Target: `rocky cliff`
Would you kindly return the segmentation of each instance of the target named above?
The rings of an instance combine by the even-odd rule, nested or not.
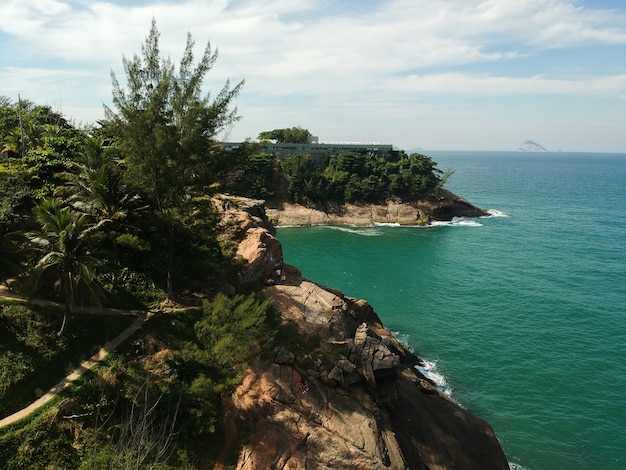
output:
[[[332,204],[320,205],[312,207],[295,204],[283,203],[274,207],[267,207],[266,212],[268,217],[275,226],[298,225],[318,225],[341,224],[359,226],[368,226],[378,223],[391,223],[403,225],[426,225],[433,221],[451,220],[454,216],[463,217],[478,217],[488,215],[486,211],[474,206],[464,199],[442,188],[437,195],[414,201],[407,201],[389,200],[384,204]]]
[[[415,368],[421,361],[393,337],[367,302],[347,297],[340,292],[303,279],[296,268],[282,264],[282,250],[264,213],[262,202],[223,197],[215,204],[224,214],[225,223],[239,236],[238,255],[242,260],[240,277],[247,282],[263,283],[262,293],[273,299],[282,319],[280,334],[275,338],[271,354],[259,357],[234,393],[224,399],[226,444],[222,455],[237,453],[237,469],[509,469],[506,458],[490,426],[446,397]],[[281,268],[285,278],[275,276],[276,267]],[[224,468],[221,461],[215,468]]]

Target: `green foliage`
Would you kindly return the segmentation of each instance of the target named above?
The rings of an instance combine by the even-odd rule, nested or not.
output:
[[[0,102],[0,152],[4,152],[11,157],[10,162],[11,172],[22,175],[34,197],[48,197],[58,182],[56,173],[63,170],[64,163],[75,158],[81,153],[85,137],[84,133],[73,126],[61,115],[53,110],[48,106],[37,106],[27,101],[13,103],[6,99]]]
[[[103,258],[97,254],[93,243],[95,234],[93,225],[85,214],[77,212],[66,206],[58,199],[46,199],[35,207],[34,215],[41,229],[28,235],[34,249],[40,253],[33,272],[34,285],[36,289],[45,286],[54,286],[57,292],[64,297],[65,303],[64,318],[58,334],[62,335],[66,326],[66,321],[71,314],[75,304],[82,304],[85,300],[98,305],[104,294],[96,282],[97,268],[103,264]]]
[[[55,194],[65,197],[67,203],[77,210],[90,216],[100,224],[113,224],[113,229],[119,229],[130,210],[142,210],[139,196],[130,190],[124,181],[122,167],[105,156],[102,150],[100,155],[91,155],[89,164],[71,163],[66,164],[67,171],[61,174],[66,184],[56,187]]]
[[[190,400],[185,407],[197,427],[204,432],[214,433],[220,414],[220,394],[231,388],[239,382],[241,374],[249,364],[250,360],[259,352],[261,346],[275,333],[277,326],[277,318],[270,300],[255,294],[228,297],[219,293],[212,302],[205,302],[203,307],[204,315],[194,324],[194,339],[185,344],[179,365],[183,370],[177,371],[175,375],[188,377],[189,385],[187,391]]]
[[[77,317],[68,328],[66,335],[60,338],[55,333],[60,314],[56,309],[49,310],[17,305],[0,305],[0,381],[0,416],[6,416],[29,404],[35,398],[34,391],[37,387],[45,391],[56,383],[65,375],[68,364],[78,365],[80,361],[94,352],[94,345],[101,345],[131,323],[132,317],[116,317],[92,315]]]
[[[180,205],[181,197],[193,188],[207,183],[210,176],[205,171],[211,166],[210,157],[216,150],[214,139],[217,134],[239,119],[235,110],[228,109],[242,87],[243,81],[231,89],[228,81],[211,102],[209,96],[201,96],[202,81],[217,59],[217,54],[208,43],[200,60],[194,67],[193,47],[194,43],[189,34],[178,72],[170,60],[160,58],[159,35],[154,19],[150,32],[142,48],[142,55],[123,60],[128,89],[124,89],[113,74],[113,100],[117,113],[110,109],[105,110],[119,147],[128,166],[128,177],[143,193],[148,201],[155,203],[155,210],[164,211]]]
[[[0,171],[0,224],[16,227],[19,225],[19,220],[26,211],[32,194],[29,183],[29,179],[25,173],[13,172],[4,172]]]
[[[71,441],[64,434],[54,434],[50,432],[50,424],[47,419],[37,419],[31,421],[25,426],[12,432],[4,432],[0,434],[0,465],[3,469],[12,470],[24,469],[37,470],[77,468],[78,463],[75,454],[71,446]]]
[[[176,247],[180,245],[178,238],[183,220],[196,210],[190,199],[207,191],[208,186],[217,176],[210,173],[214,165],[213,157],[222,150],[215,142],[216,135],[239,119],[236,109],[229,109],[243,85],[243,81],[231,88],[228,81],[212,100],[202,94],[202,81],[217,59],[217,55],[208,43],[199,61],[195,66],[193,53],[194,43],[190,34],[177,72],[171,60],[160,58],[159,35],[154,19],[150,31],[143,45],[141,56],[136,55],[131,59],[122,59],[127,79],[127,89],[123,88],[113,74],[113,102],[117,111],[106,108],[107,126],[112,132],[126,165],[126,180],[133,185],[166,227],[167,248],[161,251],[167,259],[161,264],[165,267],[168,299],[172,297]]]
[[[298,126],[298,127],[275,129],[271,131],[266,131],[259,133],[258,140],[275,140],[279,143],[307,143],[312,134],[308,130]]]
[[[100,282],[116,297],[121,297],[125,303],[140,308],[151,308],[164,300],[166,296],[165,291],[146,273],[134,270],[128,267],[123,267],[116,273],[111,272],[103,273],[99,278]]]
[[[51,452],[58,447],[58,454],[48,461],[63,468],[190,468],[197,468],[192,462],[211,460],[220,449],[221,396],[239,382],[242,370],[277,328],[275,314],[267,298],[253,295],[229,297],[220,295],[211,303],[206,303],[202,311],[189,311],[153,318],[142,335],[127,343],[93,373],[85,375],[72,387],[63,393],[63,401],[54,414],[43,415],[29,427],[0,436],[0,468],[44,468],[41,457],[32,451],[37,442]],[[162,357],[158,348],[181,348],[162,368],[154,368],[152,358]],[[198,438],[209,445],[198,447]],[[39,432],[45,428],[45,437]]]
[[[274,156],[263,153],[258,153],[250,155],[238,165],[233,167],[229,172],[228,180],[225,184],[225,188],[230,192],[239,195],[253,198],[268,199],[274,197],[279,184],[276,180],[277,176],[277,167],[278,162]]]
[[[1,221],[0,224],[0,282],[18,275],[22,274],[26,260],[26,254],[24,249],[25,239],[22,232],[17,231],[15,232],[5,233]]]
[[[4,140],[8,134],[10,134],[14,129],[19,128],[19,119],[18,108],[15,103],[13,103],[11,99],[5,96],[0,96],[0,136]]]
[[[0,399],[4,397],[6,391],[16,384],[20,382],[29,374],[33,373],[35,369],[35,365],[30,357],[23,353],[6,350],[0,346]]]
[[[33,198],[37,199],[51,196],[55,187],[60,184],[60,180],[55,175],[64,169],[66,159],[46,148],[39,148],[28,151],[23,158],[15,159],[14,164],[15,172],[28,182],[29,188],[32,193]]]
[[[319,200],[322,189],[327,186],[322,174],[323,165],[316,165],[310,156],[294,155],[281,160],[280,165],[283,175],[287,182],[287,192],[291,199],[296,203],[306,203]]]
[[[439,180],[435,186],[434,191],[435,195],[439,195],[438,194],[440,190],[445,184],[448,180],[455,172],[456,171],[448,169],[444,172]]]
[[[276,323],[275,314],[270,300],[256,294],[240,295],[231,298],[219,293],[212,302],[204,302],[204,316],[194,325],[196,341],[188,345],[186,352],[188,359],[202,366],[213,368],[226,375],[237,376],[240,367],[245,367],[253,354],[255,345],[261,344],[271,336]]]
[[[393,197],[404,199],[410,199],[427,195],[443,184],[440,177],[441,172],[431,158],[420,154],[406,155],[401,151],[396,159],[387,159],[371,154],[363,154],[352,152],[345,152],[330,157],[327,161],[314,162],[309,156],[291,156],[281,161],[282,175],[286,181],[289,198],[295,203],[321,203],[330,201],[343,202],[380,202]]]
[[[55,336],[49,334],[50,322],[41,315],[22,305],[0,305],[0,399],[4,398],[7,391],[14,390],[15,386],[21,383],[35,372],[37,366],[43,362],[48,361],[52,358],[60,345]]]
[[[20,344],[24,347],[38,352],[41,357],[48,360],[53,355],[55,350],[58,346],[57,340],[50,337],[48,330],[50,325],[48,320],[41,315],[31,311],[27,306],[17,304],[13,305],[0,306],[0,317],[2,325],[6,332],[14,338],[14,341]]]

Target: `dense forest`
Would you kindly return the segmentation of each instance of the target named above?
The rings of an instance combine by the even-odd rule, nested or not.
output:
[[[394,156],[384,157],[371,153],[344,152],[315,159],[306,155],[292,155],[285,158],[280,158],[271,154],[260,152],[255,144],[249,144],[245,160],[234,168],[223,183],[224,188],[249,197],[260,198],[272,201],[287,201],[305,205],[329,202],[355,202],[378,203],[388,199],[411,200],[438,192],[452,172],[442,172],[430,157],[419,154],[408,155],[402,151],[394,152]]]
[[[378,201],[391,197],[406,199],[437,192],[447,177],[428,156],[400,152],[391,159],[353,153],[333,154],[317,162],[303,155],[282,159],[263,153],[253,141],[234,152],[226,152],[216,137],[240,118],[234,103],[244,83],[227,84],[211,96],[202,94],[203,79],[218,58],[208,43],[200,59],[193,56],[194,43],[190,35],[179,66],[160,56],[158,31],[154,22],[139,55],[124,59],[125,84],[112,75],[112,107],[105,107],[103,120],[82,129],[48,106],[0,96],[0,281],[25,299],[48,299],[59,303],[61,309],[7,300],[0,302],[0,418],[33,401],[32,388],[54,385],[69,364],[74,364],[130,322],[125,316],[85,315],[83,305],[145,310],[176,306],[184,293],[207,290],[207,286],[231,286],[224,295],[217,287],[200,308],[181,311],[174,316],[157,316],[142,333],[64,395],[60,405],[43,411],[23,426],[0,430],[0,465],[4,468],[195,468],[214,459],[219,446],[220,396],[236,384],[241,370],[255,354],[264,354],[266,342],[280,330],[272,305],[249,286],[237,286],[232,245],[221,243],[220,228],[210,197],[218,192],[308,204],[323,201]],[[149,364],[144,358],[156,350],[165,351],[159,364]],[[193,446],[198,438],[214,440],[216,446]],[[268,130],[266,138],[278,135]]]

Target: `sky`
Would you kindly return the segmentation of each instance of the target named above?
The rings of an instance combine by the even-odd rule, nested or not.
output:
[[[233,85],[244,79],[245,84],[235,102],[242,119],[218,137],[223,140],[240,141],[271,129],[301,126],[324,142],[377,142],[405,149],[488,150],[516,150],[525,140],[532,140],[551,150],[626,153],[626,2],[620,0],[131,0],[0,0],[0,95],[51,106],[79,125],[89,125],[104,116],[103,105],[111,105],[111,71],[124,86],[123,58],[139,54],[154,17],[159,31],[161,54],[179,62],[189,32],[196,43],[196,57],[200,57],[208,41],[220,55],[205,79],[204,93],[216,94],[229,79]]]

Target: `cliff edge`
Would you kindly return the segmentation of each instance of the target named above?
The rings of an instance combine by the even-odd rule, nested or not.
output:
[[[216,205],[223,213],[225,223],[241,237],[237,252],[242,262],[240,276],[243,281],[263,285],[262,292],[273,300],[283,322],[269,355],[260,355],[233,394],[223,399],[225,443],[222,455],[236,455],[236,468],[244,470],[261,468],[286,469],[326,468],[381,469],[509,469],[508,463],[491,427],[483,420],[462,408],[443,394],[413,367],[422,362],[385,329],[377,314],[366,301],[347,297],[338,291],[318,285],[303,278],[295,267],[282,264],[282,249],[264,213],[263,202],[223,196],[216,199]],[[215,468],[224,468],[222,458]],[[281,276],[274,275],[277,268],[282,269]]]

